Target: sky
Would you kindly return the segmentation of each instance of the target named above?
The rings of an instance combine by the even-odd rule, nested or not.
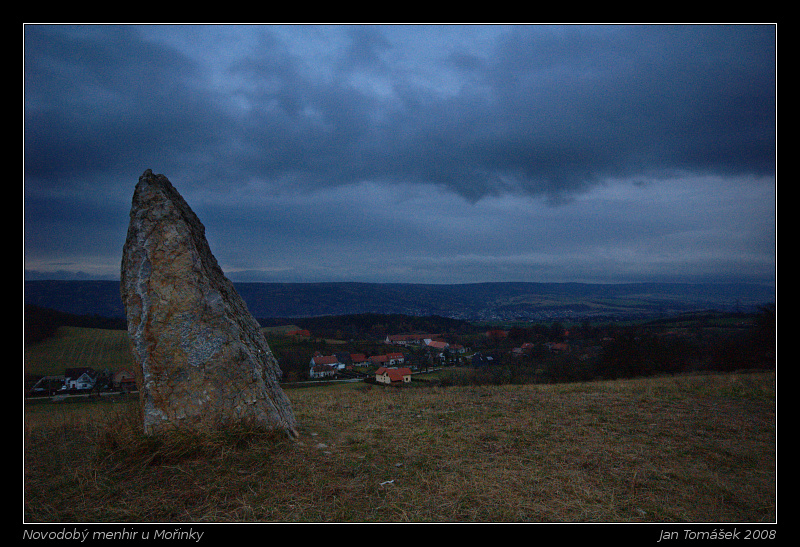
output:
[[[24,24],[24,267],[26,279],[118,279],[134,187],[146,168],[169,179],[203,222],[211,251],[232,281],[458,283],[505,281],[610,283],[741,281],[774,283],[776,258],[776,25],[44,25]]]

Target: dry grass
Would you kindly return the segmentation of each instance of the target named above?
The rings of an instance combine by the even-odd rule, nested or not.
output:
[[[300,427],[300,441],[244,428],[200,434],[150,438],[140,435],[133,404],[104,404],[80,410],[52,406],[26,413],[25,521],[37,522],[774,522],[776,518],[775,374],[735,374],[556,385],[386,388],[359,384],[288,390]]]

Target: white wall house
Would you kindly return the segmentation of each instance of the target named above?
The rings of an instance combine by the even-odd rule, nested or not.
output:
[[[93,388],[96,380],[97,374],[94,369],[88,368],[67,369],[65,372],[65,378],[63,390],[70,390],[74,389],[79,390],[89,390]]]
[[[345,364],[339,361],[336,355],[322,356],[324,355],[315,355],[311,360],[310,365],[311,367],[320,366],[329,366],[335,369],[345,369]]]
[[[319,379],[327,377],[333,377],[336,373],[336,369],[329,365],[317,365],[311,367],[309,373],[309,377],[313,379]]]

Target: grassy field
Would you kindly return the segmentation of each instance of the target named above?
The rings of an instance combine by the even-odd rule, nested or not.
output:
[[[63,375],[66,368],[91,367],[98,371],[107,368],[115,372],[124,369],[131,369],[133,362],[127,330],[115,330],[61,326],[57,330],[55,335],[37,344],[25,348],[25,373],[44,375]]]
[[[774,373],[683,376],[571,384],[441,388],[416,382],[399,389],[357,383],[287,390],[299,423],[300,439],[295,441],[276,434],[240,429],[149,438],[141,435],[135,398],[115,402],[40,404],[25,407],[24,514],[25,522],[180,522],[184,523],[305,522],[556,522],[767,523],[776,521],[776,426]]]

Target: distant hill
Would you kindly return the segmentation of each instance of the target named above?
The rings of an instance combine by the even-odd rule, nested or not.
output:
[[[122,317],[107,317],[96,315],[74,314],[49,308],[26,304],[24,314],[24,341],[26,345],[38,342],[52,336],[59,326],[68,326],[120,330],[126,330],[126,320]]]
[[[234,283],[256,319],[293,318],[370,313],[421,316],[433,315],[470,321],[515,320],[534,321],[657,317],[704,309],[750,312],[775,301],[774,287],[753,284],[675,284],[645,283],[623,284],[537,283],[488,283],[444,285],[356,283]],[[117,281],[25,281],[25,304],[78,315],[94,315],[113,318],[125,317]]]

